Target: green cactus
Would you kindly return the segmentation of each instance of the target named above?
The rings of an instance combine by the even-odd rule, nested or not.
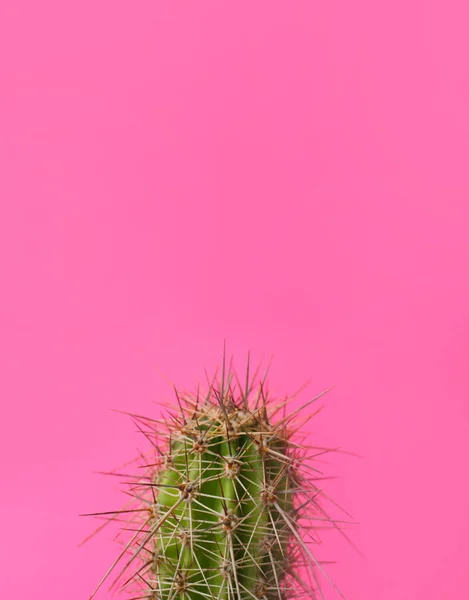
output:
[[[203,397],[200,393],[176,392],[178,412],[160,420],[131,415],[138,428],[151,444],[151,454],[141,457],[142,474],[134,475],[129,491],[131,502],[121,511],[109,513],[111,520],[126,517],[125,538],[122,551],[93,594],[114,570],[119,570],[115,582],[131,592],[134,599],[161,600],[285,600],[298,597],[323,598],[319,579],[325,575],[323,566],[310,549],[310,543],[317,543],[312,526],[329,521],[335,526],[319,503],[320,488],[316,485],[315,469],[306,465],[305,448],[294,441],[299,414],[307,405],[287,415],[288,399],[274,401],[266,390],[266,376],[256,385],[249,375],[249,359],[245,382],[241,383],[231,368],[226,374],[224,359],[221,381],[215,376]],[[311,585],[301,572],[306,569],[311,575]]]

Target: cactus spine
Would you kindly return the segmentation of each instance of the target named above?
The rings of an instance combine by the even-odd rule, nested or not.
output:
[[[151,453],[141,457],[140,474],[133,476],[128,493],[132,498],[124,509],[111,514],[111,520],[126,518],[123,550],[102,580],[95,592],[113,571],[118,571],[114,584],[121,582],[121,589],[130,590],[133,599],[160,600],[285,600],[299,597],[324,598],[317,575],[325,575],[322,565],[310,549],[310,543],[317,543],[312,526],[329,519],[319,503],[320,490],[316,485],[315,469],[306,469],[305,448],[294,442],[299,413],[306,405],[287,416],[288,400],[277,401],[269,397],[264,378],[257,384],[249,376],[249,359],[245,382],[241,383],[231,368],[225,373],[225,359],[221,380],[215,376],[205,393],[176,392],[178,410],[162,420],[131,415],[138,428],[151,444]],[[300,572],[308,570],[311,582]]]

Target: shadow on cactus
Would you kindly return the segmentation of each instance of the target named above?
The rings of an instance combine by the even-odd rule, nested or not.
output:
[[[208,382],[206,391],[176,392],[176,400],[166,419],[154,419],[128,413],[149,443],[150,452],[139,457],[139,474],[126,476],[130,501],[121,511],[92,514],[101,518],[106,515],[109,521],[125,521],[117,537],[123,548],[91,596],[91,599],[111,574],[114,580],[110,588],[129,592],[129,599],[138,600],[284,600],[305,597],[313,599],[325,598],[319,581],[325,580],[343,597],[325,571],[324,563],[317,559],[311,547],[320,543],[319,534],[321,529],[336,528],[347,521],[334,520],[323,506],[325,500],[332,502],[319,486],[324,474],[310,464],[310,459],[334,450],[302,445],[297,438],[303,424],[320,410],[303,412],[327,392],[322,393],[288,415],[290,398],[280,400],[269,397],[266,381],[267,372],[258,380],[259,367],[251,379],[248,362],[245,376],[241,382],[231,367],[226,371],[224,357],[222,373]]]

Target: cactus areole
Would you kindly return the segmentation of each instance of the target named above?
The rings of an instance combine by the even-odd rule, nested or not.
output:
[[[305,447],[294,441],[306,406],[318,399],[314,398],[298,409],[291,410],[288,399],[271,399],[267,391],[265,376],[257,383],[249,378],[249,359],[246,377],[242,383],[231,369],[223,374],[209,381],[206,392],[183,393],[176,390],[175,409],[160,420],[131,415],[136,425],[149,442],[151,452],[141,456],[138,475],[133,475],[126,492],[130,501],[122,510],[110,514],[110,520],[124,520],[122,550],[92,595],[112,573],[121,593],[127,591],[132,599],[165,600],[286,600],[290,598],[324,598],[317,577],[326,575],[310,546],[319,542],[315,537],[314,525],[328,519],[319,502],[320,493],[314,469],[305,464]]]

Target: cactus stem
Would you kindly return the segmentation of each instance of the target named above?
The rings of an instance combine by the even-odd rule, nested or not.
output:
[[[195,393],[174,389],[177,409],[169,405],[165,417],[157,419],[122,411],[116,411],[130,416],[138,431],[150,443],[151,451],[140,455],[139,474],[121,472],[127,465],[106,474],[125,478],[126,494],[132,498],[121,510],[87,513],[97,518],[107,518],[108,522],[124,520],[125,525],[117,537],[123,548],[91,596],[91,600],[111,574],[117,572],[110,589],[135,590],[134,600],[292,600],[303,597],[314,599],[324,598],[319,581],[321,575],[343,597],[324,569],[326,562],[318,559],[309,544],[319,544],[318,530],[336,528],[346,537],[340,526],[354,522],[333,518],[322,506],[322,501],[330,501],[335,508],[340,509],[318,486],[320,481],[330,479],[312,464],[323,455],[340,449],[309,446],[296,439],[298,431],[323,408],[304,416],[299,416],[329,391],[319,394],[291,412],[286,411],[290,398],[279,400],[272,397],[266,387],[271,361],[255,388],[260,365],[251,378],[249,354],[245,378],[241,382],[230,364],[227,369],[224,351],[220,381],[216,372],[211,380],[207,374],[208,390],[202,394],[199,384]],[[299,572],[306,567],[311,578],[311,586]]]

